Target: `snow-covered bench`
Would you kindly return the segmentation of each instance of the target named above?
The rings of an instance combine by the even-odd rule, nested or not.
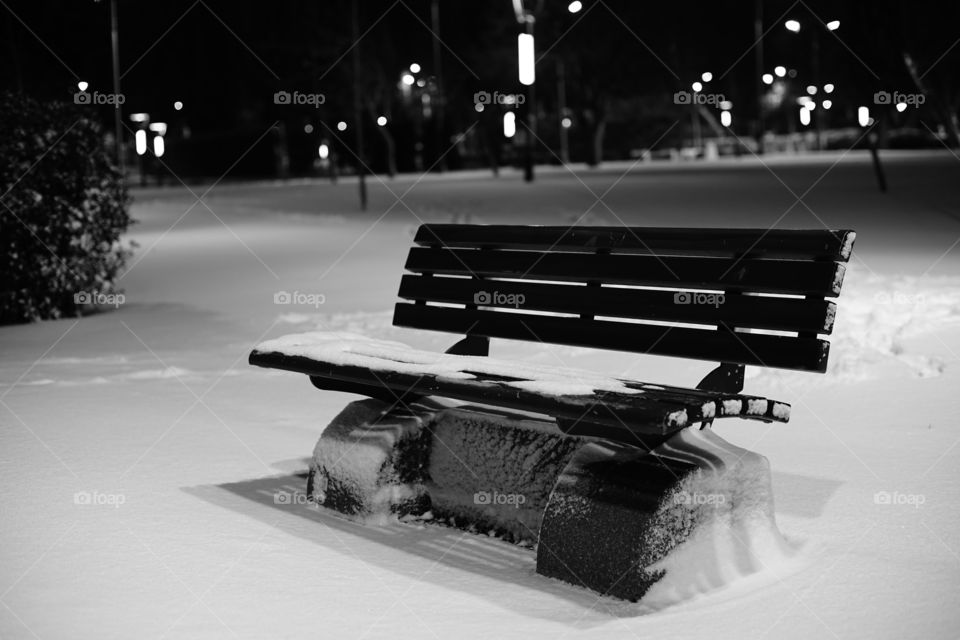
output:
[[[538,572],[635,600],[655,581],[649,576],[624,581],[617,573],[623,558],[604,561],[569,547],[571,526],[584,539],[614,538],[599,524],[591,524],[559,507],[579,491],[598,492],[597,477],[615,486],[624,466],[649,469],[652,459],[643,456],[670,446],[685,428],[730,416],[775,423],[789,421],[789,404],[741,394],[745,365],[825,372],[829,345],[821,336],[831,334],[836,306],[825,298],[838,297],[855,236],[852,231],[810,230],[754,230],[454,225],[423,225],[418,231],[406,263],[394,316],[394,325],[465,335],[443,355],[353,334],[317,332],[287,336],[259,344],[250,355],[250,364],[304,373],[319,388],[363,394],[381,402],[378,416],[427,414],[433,397],[549,416],[559,428],[554,437],[580,438],[584,446],[579,454],[568,456],[538,526]],[[706,360],[720,364],[694,388],[681,388],[487,357],[490,337]],[[650,511],[680,480],[674,472],[617,498],[617,509],[641,503],[644,522],[650,521]],[[429,495],[410,480],[394,505],[429,505]],[[387,441],[395,448],[421,430],[399,418]],[[426,462],[387,456],[399,475]],[[357,438],[355,424],[345,431],[330,428],[331,438]],[[597,460],[603,459],[621,470],[611,475]],[[350,513],[342,496],[327,501]],[[602,522],[595,512],[589,520]]]

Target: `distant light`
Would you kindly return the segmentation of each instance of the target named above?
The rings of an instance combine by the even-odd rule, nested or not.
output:
[[[833,84],[827,84],[822,88],[824,88],[824,92],[828,94],[833,92],[835,88]]]
[[[578,13],[582,8],[582,2],[579,0],[575,0],[568,5],[568,11],[573,14]]]
[[[167,124],[164,122],[154,122],[149,125],[149,129],[154,132],[161,136],[165,135],[167,128]]]
[[[163,156],[165,152],[165,147],[164,138],[161,136],[156,136],[153,140],[153,147],[155,156],[159,158]]]
[[[902,113],[906,110],[908,105],[904,102],[900,102],[896,104],[896,109],[897,111]]]
[[[861,127],[865,127],[870,124],[871,120],[869,113],[869,108],[865,106],[858,107],[858,121]]]
[[[732,102],[727,100],[725,100],[720,102],[720,109],[726,111],[732,109]]]
[[[811,111],[815,110],[817,105],[817,104],[814,100],[810,100],[806,102],[805,102],[803,106],[807,109]]]
[[[805,105],[813,100],[808,96],[801,96],[796,99],[797,103],[801,105]]]
[[[834,31],[839,28],[840,24],[840,20],[834,20],[832,21],[831,21],[826,24],[827,28],[831,31]]]
[[[768,73],[766,73],[762,75],[762,80],[765,84],[770,85],[773,83],[774,79],[773,75]]]
[[[535,80],[535,56],[534,37],[530,34],[518,34],[518,74],[520,83],[527,86],[534,84]]]
[[[402,76],[402,82],[408,86],[412,86],[415,82],[414,76],[408,73]]]
[[[485,108],[484,104],[480,103],[476,103],[474,108],[476,112],[481,113],[485,110]]]
[[[698,92],[702,90],[703,86],[700,82],[693,82],[692,87],[693,91]]]
[[[409,67],[410,72],[414,73],[415,74],[420,72],[421,70],[421,66],[417,63],[412,63]]]
[[[512,138],[516,132],[516,126],[515,113],[512,111],[507,111],[503,117],[503,133],[505,137]]]
[[[704,83],[709,82],[713,79],[713,74],[710,72],[704,72],[701,77]]]
[[[799,114],[799,118],[802,125],[806,126],[810,124],[811,120],[810,110],[802,107]]]
[[[786,68],[783,66],[779,66],[775,67],[774,72],[777,77],[781,77],[781,78],[785,76],[787,72]]]
[[[561,121],[561,126],[565,129],[569,129],[572,125],[572,119],[568,117],[564,117]]]
[[[808,85],[806,88],[807,93],[810,95],[816,95],[817,91],[817,87],[813,85]]]
[[[416,83],[418,87],[422,87],[426,86],[426,81],[423,79],[418,79]]]
[[[177,112],[178,111],[182,110],[183,106],[183,102],[181,101],[176,101],[174,104],[174,108]]]
[[[89,85],[86,81],[79,81],[77,84],[78,89],[82,92],[86,91]]]
[[[382,127],[386,125],[387,123],[387,119],[385,116],[381,116],[377,118],[377,124]]]
[[[825,110],[829,110],[832,106],[832,101],[830,100],[824,100],[821,104],[823,105],[822,106]]]
[[[136,130],[135,137],[136,153],[141,156],[145,154],[147,150],[147,132],[143,129]]]
[[[339,121],[337,124],[337,129],[340,131],[345,131],[347,128],[347,123],[344,121]]]
[[[304,132],[308,134],[312,133],[314,130],[314,128],[312,124],[306,124],[304,127]]]
[[[329,148],[327,144],[321,144],[318,150],[318,154],[320,159],[327,159],[329,156]]]
[[[730,111],[722,111],[720,115],[720,119],[722,126],[726,127],[730,127],[732,122],[732,115]]]
[[[785,22],[785,27],[789,30],[795,33],[799,33],[801,26],[799,22],[795,20],[789,20]]]
[[[147,113],[132,113],[129,117],[132,122],[136,122],[138,123],[142,122],[146,122],[150,119]]]

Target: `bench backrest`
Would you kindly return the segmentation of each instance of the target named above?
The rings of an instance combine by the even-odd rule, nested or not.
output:
[[[831,334],[836,306],[825,298],[838,296],[855,236],[853,231],[529,226],[432,224],[420,226],[405,266],[398,297],[408,301],[395,305],[394,325],[476,336],[512,339],[671,356],[730,363],[822,372],[826,371],[829,343],[819,336]]]

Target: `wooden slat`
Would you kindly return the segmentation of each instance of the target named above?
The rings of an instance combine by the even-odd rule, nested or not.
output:
[[[420,226],[414,241],[422,246],[458,248],[476,248],[593,252],[599,249],[608,249],[616,253],[651,253],[661,255],[732,256],[848,261],[856,233],[848,230],[711,229],[689,228],[606,227],[527,226],[517,225],[471,225],[431,224]]]
[[[712,361],[810,371],[825,372],[829,343],[819,339],[699,329],[513,313],[502,311],[473,310],[404,303],[395,306],[394,325],[472,335],[625,351]]]
[[[467,305],[475,304],[477,294],[483,292],[490,294],[490,302],[483,306],[509,308],[522,299],[519,309],[559,313],[582,314],[708,325],[725,324],[733,327],[830,334],[832,328],[834,303],[822,300],[751,296],[726,296],[721,304],[678,304],[673,291],[592,287],[578,285],[504,281],[495,281],[432,276],[403,275],[398,296],[405,299]]]
[[[490,251],[413,247],[408,256],[405,269],[414,272],[577,282],[594,281],[612,284],[642,285],[667,287],[716,289],[771,293],[815,295],[829,297],[839,295],[845,267],[842,263],[718,258],[714,257],[666,257],[639,255],[597,255],[577,253],[548,253],[528,251]]]

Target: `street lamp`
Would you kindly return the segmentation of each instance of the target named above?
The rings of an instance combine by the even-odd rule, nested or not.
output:
[[[575,14],[579,12],[582,8],[582,2],[579,0],[575,0],[569,4],[567,9],[571,14]]]
[[[807,91],[812,95],[816,93],[816,88],[820,83],[820,68],[819,37],[820,29],[812,28],[811,52],[813,79],[813,84],[807,87]],[[817,135],[817,149],[819,150],[823,148],[822,135],[822,122],[820,116],[816,115],[815,120]],[[799,33],[801,28],[799,21],[795,20],[789,20],[784,23],[785,28],[794,33]],[[840,25],[840,20],[833,20],[826,23],[825,26],[828,31],[832,32],[838,29]]]

